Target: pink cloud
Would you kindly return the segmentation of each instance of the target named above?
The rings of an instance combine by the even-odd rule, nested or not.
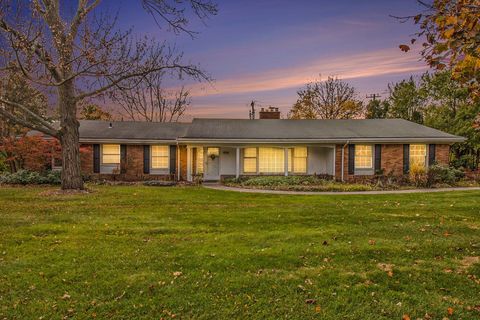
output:
[[[418,55],[411,53],[407,54],[403,53],[397,48],[393,48],[374,51],[365,53],[317,60],[293,67],[272,69],[268,71],[260,73],[241,74],[235,77],[224,79],[219,79],[211,85],[202,84],[194,85],[191,89],[191,93],[195,97],[219,95],[248,93],[293,88],[299,88],[309,82],[319,78],[320,73],[323,79],[330,75],[339,77],[345,80],[359,78],[365,78],[391,74],[397,74],[410,72],[414,73],[428,69],[422,62],[418,61]]]

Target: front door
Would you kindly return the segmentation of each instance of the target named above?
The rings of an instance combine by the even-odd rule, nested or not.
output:
[[[207,153],[205,163],[206,167],[205,169],[204,180],[208,181],[211,180],[218,180],[220,179],[220,175],[219,171],[220,167],[220,161],[219,157],[220,155],[219,148],[215,147],[208,147],[207,149]]]

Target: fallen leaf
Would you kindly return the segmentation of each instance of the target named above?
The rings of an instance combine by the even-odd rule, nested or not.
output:
[[[393,271],[388,271],[388,274],[387,272],[388,277],[393,277]]]
[[[306,299],[305,302],[307,304],[315,304],[316,302],[316,300],[314,299]]]
[[[370,240],[367,242],[371,245],[375,245],[376,243],[376,241],[371,239],[372,240]]]
[[[447,310],[448,315],[453,315],[454,311],[453,308],[449,307]]]
[[[68,293],[64,293],[64,294],[61,298],[62,300],[66,300],[71,298],[71,297]]]
[[[317,313],[321,312],[321,307],[320,306],[316,306],[315,308],[315,312],[317,312]]]
[[[177,272],[173,272],[173,276],[176,278],[182,276],[183,273],[179,271],[175,271]]]
[[[404,314],[402,317],[402,320],[410,320],[410,318],[408,314]]]

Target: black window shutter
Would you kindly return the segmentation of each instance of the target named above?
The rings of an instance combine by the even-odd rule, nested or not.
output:
[[[428,165],[431,166],[435,163],[436,145],[434,144],[430,144],[429,147],[428,161]]]
[[[381,144],[375,144],[374,162],[374,167],[375,173],[378,173],[381,169]]]
[[[406,174],[408,173],[410,168],[409,167],[409,159],[410,159],[409,155],[409,151],[410,145],[408,144],[404,144],[403,147],[403,173]]]
[[[176,145],[170,145],[170,152],[169,150],[170,158],[169,168],[170,170],[170,174],[175,174],[176,170]]]
[[[355,163],[354,159],[355,155],[355,145],[353,144],[349,144],[348,147],[348,174],[353,175],[355,170]]]
[[[100,173],[100,145],[98,144],[94,144],[93,147],[93,172],[96,173]]]
[[[126,173],[127,163],[127,150],[126,145],[122,144],[120,147],[120,151],[121,157],[120,162],[120,173],[124,174]]]
[[[143,173],[145,174],[149,174],[150,172],[150,145],[144,145],[144,164]]]

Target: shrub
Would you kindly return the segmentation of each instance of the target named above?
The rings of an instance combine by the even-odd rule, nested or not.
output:
[[[465,173],[461,170],[453,167],[437,165],[432,165],[429,169],[427,173],[427,186],[432,186],[436,184],[443,184],[454,185],[465,176]]]
[[[418,164],[413,163],[410,167],[409,174],[410,181],[417,187],[426,187],[427,185],[427,179],[425,166]]]
[[[14,173],[5,172],[0,175],[0,184],[18,184],[22,185],[35,184],[60,184],[61,182],[60,171],[46,171],[41,173],[34,171],[20,170]]]

